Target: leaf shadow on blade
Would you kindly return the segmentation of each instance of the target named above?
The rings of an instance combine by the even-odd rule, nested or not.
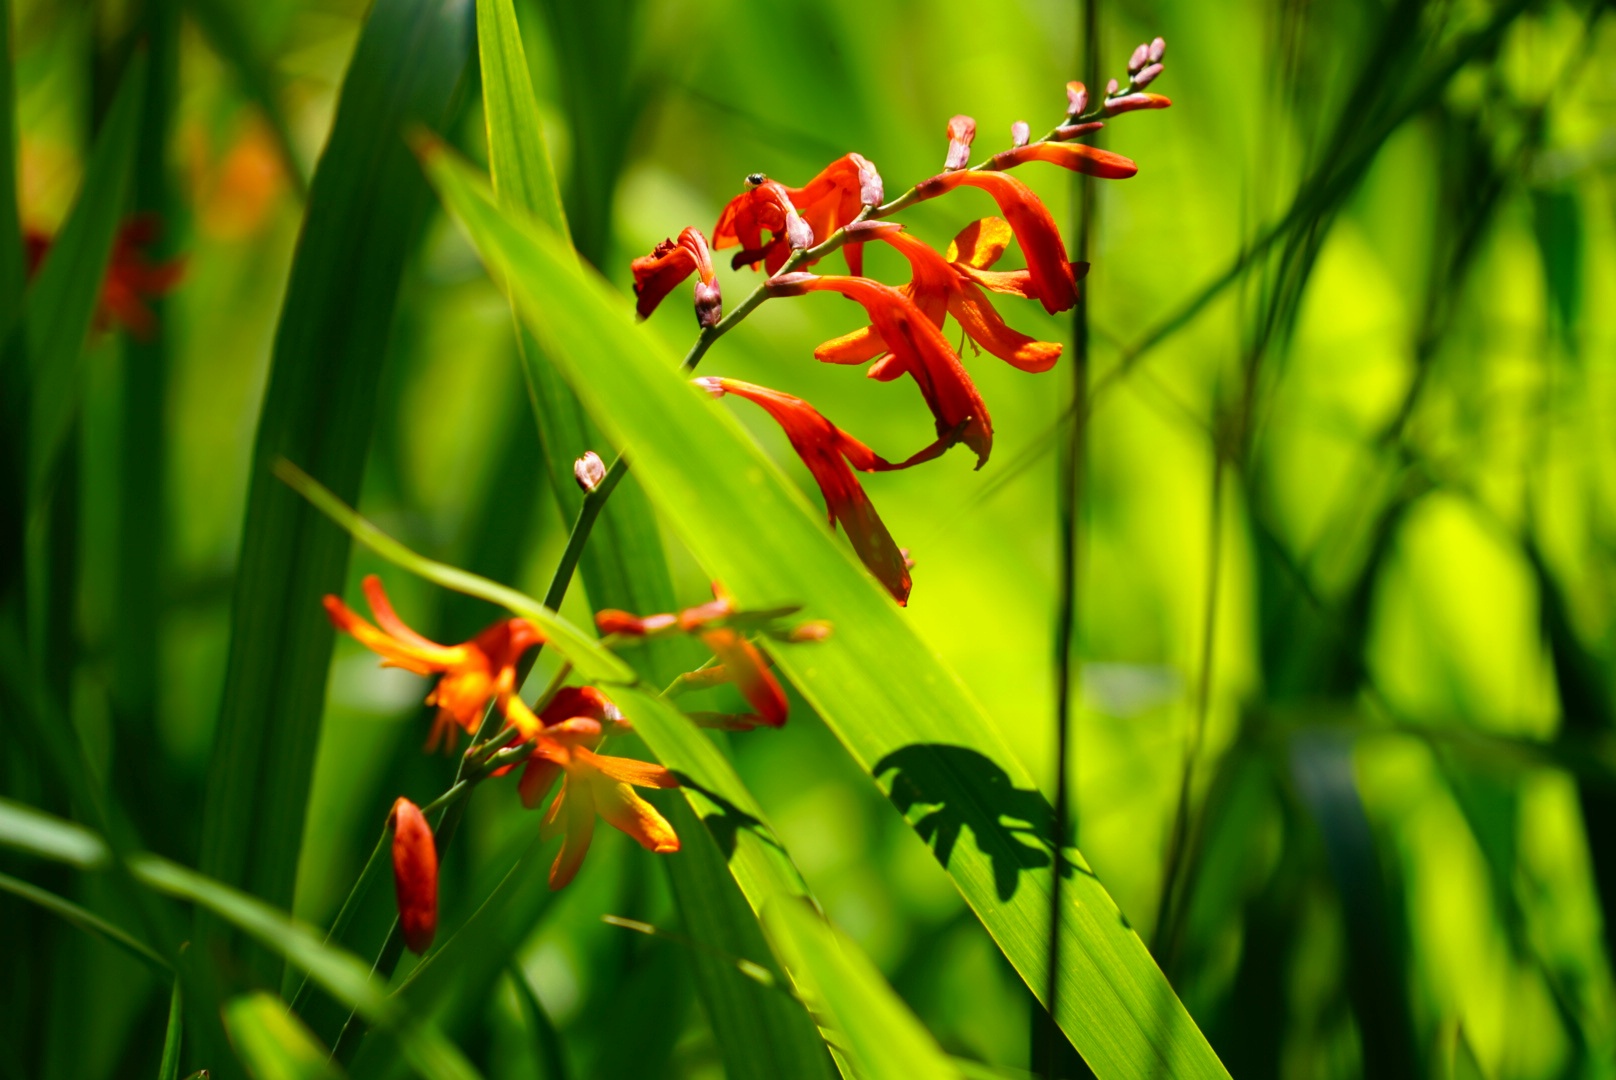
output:
[[[963,829],[969,828],[980,851],[991,860],[996,888],[1001,901],[1014,897],[1022,871],[1050,868],[1055,850],[1055,823],[1049,804],[1041,792],[1033,788],[1017,788],[1004,768],[982,753],[966,747],[937,743],[914,743],[887,754],[870,770],[877,779],[895,770],[888,797],[947,869]],[[1068,859],[1062,860],[1062,876],[1068,878],[1078,871],[1093,877],[1092,872]],[[933,807],[917,820],[910,819],[915,807]],[[978,796],[975,800],[957,798],[962,790],[971,790]],[[1069,849],[1073,842],[1069,833],[1062,840]]]

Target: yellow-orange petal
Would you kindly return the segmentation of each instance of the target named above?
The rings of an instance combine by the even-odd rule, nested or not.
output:
[[[452,649],[424,637],[411,628],[398,617],[389,600],[379,577],[371,573],[363,579],[361,585],[378,626],[402,644],[425,653],[440,652],[446,654],[444,658],[452,662]]]
[[[414,953],[422,954],[430,947],[436,932],[438,862],[434,836],[420,809],[411,801],[402,797],[395,801],[391,817],[393,835],[392,854],[400,927],[406,944]]]
[[[867,326],[822,343],[814,350],[814,358],[823,362],[842,364],[860,364],[875,358],[888,350],[886,343],[873,326]]]
[[[678,782],[667,769],[659,765],[628,758],[597,754],[581,748],[574,752],[576,757],[586,765],[615,780],[639,786],[665,789],[679,787]]]
[[[597,775],[590,784],[599,814],[610,824],[635,840],[647,849],[657,853],[671,853],[680,850],[680,842],[672,827],[661,814],[626,783],[613,781],[606,777]]]
[[[1058,361],[1063,347],[1058,343],[1040,341],[1013,329],[1006,324],[979,289],[973,284],[962,282],[962,286],[952,299],[949,308],[967,335],[994,355],[1023,371],[1037,373],[1049,370]]]
[[[988,269],[1002,257],[1013,237],[1013,232],[1008,222],[997,216],[988,216],[972,222],[963,228],[950,243],[944,257],[948,263],[961,263],[977,269]]]

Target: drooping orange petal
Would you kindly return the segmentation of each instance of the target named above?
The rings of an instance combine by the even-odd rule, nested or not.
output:
[[[1138,171],[1136,163],[1122,155],[1080,143],[1044,141],[997,153],[991,160],[988,169],[1008,169],[1032,160],[1045,161],[1073,171],[1107,179],[1123,179],[1133,177]]]
[[[415,953],[422,954],[430,947],[436,932],[438,861],[434,836],[420,809],[411,801],[402,797],[395,801],[391,817],[393,835],[392,857],[399,922],[406,945]]]
[[[724,666],[742,694],[764,722],[774,727],[780,727],[786,722],[788,709],[784,691],[756,648],[736,631],[728,628],[715,628],[701,633],[702,640]]]
[[[864,305],[876,329],[896,357],[914,377],[933,414],[938,436],[964,442],[977,452],[979,468],[991,453],[992,422],[975,386],[937,326],[900,291],[867,278],[791,274],[777,277],[767,284],[774,295],[797,295],[813,291],[836,291]],[[961,173],[944,174],[947,179],[975,174]]]
[[[580,749],[574,752],[578,760],[614,780],[638,786],[668,789],[679,787],[678,782],[669,770],[660,765],[622,757],[597,754],[588,750]]]
[[[1039,198],[1023,183],[1006,173],[964,170],[939,174],[917,186],[917,196],[922,199],[934,198],[963,185],[976,187],[990,194],[1009,223],[1025,255],[1033,286],[1046,311],[1053,313],[1068,310],[1076,302],[1076,289],[1061,236],[1052,216]]]
[[[610,824],[635,840],[648,850],[658,853],[672,853],[680,850],[680,842],[672,827],[660,813],[626,783],[616,782],[601,774],[592,775],[590,784],[599,814]]]
[[[867,326],[822,343],[814,350],[814,357],[823,362],[842,364],[862,364],[887,351],[887,345],[873,326]]]
[[[988,216],[972,222],[963,228],[950,243],[944,257],[949,264],[962,263],[973,268],[985,270],[993,265],[1002,257],[1014,235],[1009,223],[1000,217]]]
[[[596,812],[593,785],[579,776],[569,775],[546,821],[548,827],[553,831],[558,814],[565,830],[561,847],[550,871],[548,882],[551,890],[559,890],[571,882],[576,875],[590,847],[594,830]]]
[[[1036,373],[1049,370],[1058,360],[1062,352],[1061,344],[1036,340],[1009,327],[975,285],[966,283],[955,293],[949,309],[969,337],[980,344],[991,353],[1021,370]]]

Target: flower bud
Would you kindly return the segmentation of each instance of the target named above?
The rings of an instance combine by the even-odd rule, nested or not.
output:
[[[974,139],[976,128],[974,118],[961,114],[951,118],[947,127],[949,145],[944,167],[945,171],[954,171],[964,168],[969,162],[971,144]]]
[[[869,207],[878,207],[884,200],[884,188],[882,178],[872,163],[858,154],[854,153],[849,155],[857,169],[860,188],[860,204]]]
[[[1119,84],[1117,79],[1113,78],[1108,81],[1106,89],[1106,97],[1109,98],[1115,96],[1119,89]]]
[[[1164,66],[1160,63],[1154,63],[1143,69],[1133,80],[1133,85],[1141,89],[1147,86],[1164,71]]]
[[[1067,85],[1068,104],[1067,117],[1074,117],[1082,114],[1088,106],[1088,92],[1084,83],[1077,81],[1070,81]]]
[[[691,383],[704,391],[712,398],[723,398],[726,392],[722,384],[721,378],[715,377],[696,377]]]
[[[1105,126],[1103,121],[1092,121],[1084,123],[1063,125],[1054,130],[1053,141],[1068,141],[1101,129]]]
[[[1150,44],[1148,52],[1148,60],[1152,63],[1161,63],[1165,54],[1166,44],[1163,37],[1157,36]]]
[[[1128,70],[1131,75],[1140,71],[1149,60],[1149,44],[1139,44],[1133,52],[1128,63]]]
[[[1143,109],[1163,109],[1171,106],[1171,99],[1161,94],[1149,93],[1132,93],[1127,95],[1107,100],[1105,107],[1106,115],[1111,116]]]
[[[722,312],[721,292],[719,283],[715,280],[711,282],[697,282],[694,289],[694,305],[699,325],[704,329],[713,327],[721,320]]]
[[[786,214],[785,220],[786,234],[789,246],[794,250],[802,250],[813,246],[815,239],[812,227],[794,209]]]
[[[420,809],[408,799],[401,797],[394,804],[391,823],[393,832],[392,853],[399,921],[406,945],[415,953],[422,954],[430,947],[436,932],[438,862],[433,833]]]
[[[1030,140],[1030,125],[1025,121],[1016,121],[1012,126],[1012,133],[1013,147],[1019,148],[1027,145]]]
[[[575,460],[574,475],[579,486],[586,492],[593,492],[606,476],[606,468],[598,454],[591,450],[586,452]]]

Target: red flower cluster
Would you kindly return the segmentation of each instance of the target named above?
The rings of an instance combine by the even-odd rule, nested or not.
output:
[[[1112,81],[1103,100],[1092,108],[1082,83],[1068,83],[1066,117],[1044,138],[1033,142],[1026,122],[1013,124],[1011,146],[973,167],[969,162],[978,127],[969,115],[948,120],[943,170],[886,204],[881,176],[867,158],[847,153],[801,187],[789,187],[756,172],[722,210],[712,233],[712,249],[739,248],[732,265],[764,268],[766,296],[788,297],[817,292],[836,292],[864,307],[870,325],[819,345],[815,358],[840,365],[873,362],[868,376],[885,381],[911,376],[933,418],[936,440],[896,465],[885,460],[797,397],[730,379],[697,380],[716,396],[739,395],[761,406],[780,424],[825,496],[832,527],[841,523],[861,561],[902,605],[910,593],[909,566],[853,474],[909,467],[937,456],[959,442],[975,452],[979,469],[992,454],[993,426],[989,411],[942,327],[951,315],[971,342],[1022,371],[1038,374],[1056,365],[1062,345],[1035,339],[1010,327],[990,303],[989,293],[1035,300],[1051,315],[1073,308],[1087,264],[1071,261],[1054,217],[1030,187],[1006,172],[1029,162],[1044,162],[1107,180],[1134,176],[1138,166],[1126,157],[1074,141],[1104,127],[1104,119],[1133,110],[1170,106],[1168,99],[1143,91],[1161,72],[1165,44],[1160,37],[1134,51],[1125,88]],[[638,313],[646,318],[677,281],[700,269],[696,311],[704,330],[721,333],[726,326],[705,313],[716,310],[716,284],[700,232],[686,227],[677,245],[667,240],[633,264]],[[917,201],[940,197],[963,187],[976,188],[994,199],[1000,215],[971,221],[942,254],[885,217]],[[898,288],[863,276],[863,245],[876,240],[893,246],[910,264],[910,280]],[[809,273],[804,270],[838,247],[844,251],[850,275]],[[1013,242],[1021,249],[1025,269],[994,270]],[[666,271],[683,247],[695,254]]]
[[[121,326],[138,339],[149,340],[157,331],[157,321],[146,301],[172,291],[184,274],[183,260],[153,262],[146,251],[159,237],[162,225],[156,216],[147,214],[131,218],[122,224],[116,238],[94,316],[94,328],[100,332]],[[30,278],[38,273],[53,243],[53,237],[41,230],[29,228],[24,237]]]

